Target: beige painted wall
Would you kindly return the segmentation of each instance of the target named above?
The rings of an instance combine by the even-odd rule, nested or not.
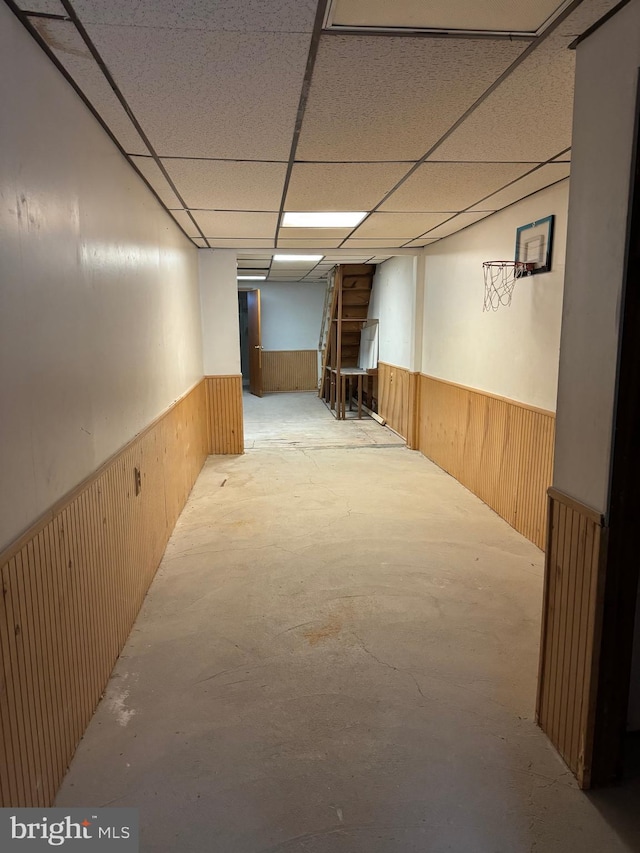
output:
[[[0,547],[6,545],[62,495],[86,477],[201,377],[202,367],[196,249],[177,228],[71,88],[4,4],[0,4],[0,192],[0,252],[2,259],[0,305]]]
[[[200,249],[198,253],[199,263],[200,293],[202,316],[203,362],[205,375],[239,375],[241,371],[238,297],[237,282],[237,259],[235,251],[223,249]]]
[[[425,250],[425,283],[422,370],[425,374],[475,388],[548,410],[555,410],[558,372],[558,360],[565,260],[568,184],[567,179],[509,207],[450,237],[440,241]],[[516,285],[511,305],[494,312],[483,312],[484,281],[482,264],[484,260],[514,259],[516,228],[551,214],[555,214],[555,233],[551,272],[522,278]]]
[[[417,257],[408,255],[394,257],[378,266],[375,274],[368,316],[379,320],[379,361],[413,370],[413,341],[415,332]]]

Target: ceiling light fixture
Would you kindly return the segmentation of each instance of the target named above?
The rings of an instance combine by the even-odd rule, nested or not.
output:
[[[313,254],[275,254],[272,259],[277,262],[297,262],[295,261],[315,263],[321,261],[324,255],[320,254],[315,255]]]
[[[236,280],[259,281],[266,280],[266,275],[238,275]]]
[[[282,223],[284,227],[327,228],[352,228],[356,226],[364,219],[367,214],[366,212],[286,212]]]

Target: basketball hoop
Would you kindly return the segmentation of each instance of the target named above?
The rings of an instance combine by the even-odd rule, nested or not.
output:
[[[510,307],[514,286],[517,279],[524,275],[531,275],[535,265],[531,263],[527,263],[516,261],[488,261],[483,263],[484,281],[485,287],[483,311],[496,310],[501,306]]]

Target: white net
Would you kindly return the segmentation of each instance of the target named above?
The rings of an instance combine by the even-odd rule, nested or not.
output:
[[[532,265],[518,262],[496,261],[483,262],[484,280],[485,287],[483,311],[496,310],[501,306],[507,307],[511,305],[512,296],[516,280],[525,274],[530,274]]]

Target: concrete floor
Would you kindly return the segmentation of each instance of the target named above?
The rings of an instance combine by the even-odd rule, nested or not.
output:
[[[341,423],[343,447],[270,445],[236,457],[210,457],[180,519],[139,618],[59,794],[57,805],[134,806],[140,809],[143,851],[200,853],[501,853],[578,851],[608,853],[640,849],[636,830],[618,834],[613,815],[578,790],[571,775],[533,722],[542,581],[542,555],[481,502],[425,458],[400,446],[385,446],[388,431],[376,424],[372,446],[349,446],[354,423]],[[299,394],[248,402],[247,432],[266,442],[265,410],[293,423],[297,405],[309,413],[311,402]]]

